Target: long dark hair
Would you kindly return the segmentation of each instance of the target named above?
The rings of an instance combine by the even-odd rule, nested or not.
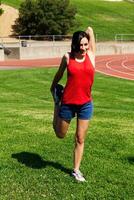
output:
[[[74,32],[72,39],[71,50],[71,55],[73,56],[75,52],[79,52],[80,50],[80,42],[82,38],[86,37],[88,40],[89,42],[90,38],[89,36],[86,32],[82,31],[78,31]]]

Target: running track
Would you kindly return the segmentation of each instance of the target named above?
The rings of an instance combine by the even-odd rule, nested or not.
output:
[[[96,71],[101,73],[107,75],[115,77],[120,78],[131,80],[134,80],[134,55],[130,54],[132,55],[122,55],[102,56],[98,56],[96,59]]]
[[[132,55],[115,55],[101,56],[97,56],[96,59],[96,71],[103,74],[110,76],[131,80],[134,80],[134,55],[130,54]],[[51,67],[58,66],[60,63],[61,58],[56,58],[52,59],[47,59],[29,60],[10,60],[2,62],[0,62],[0,69],[8,69],[25,68],[41,67]]]

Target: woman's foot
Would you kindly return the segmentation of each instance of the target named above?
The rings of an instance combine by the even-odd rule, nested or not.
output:
[[[83,175],[80,171],[81,170],[73,170],[72,175],[76,180],[81,182],[85,182],[86,180]]]

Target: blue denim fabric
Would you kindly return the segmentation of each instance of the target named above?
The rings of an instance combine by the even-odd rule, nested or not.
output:
[[[93,113],[93,102],[90,102],[86,103],[82,105],[65,104],[61,104],[59,112],[59,117],[67,120],[70,120],[76,116],[77,116],[78,119],[88,120],[92,117]]]

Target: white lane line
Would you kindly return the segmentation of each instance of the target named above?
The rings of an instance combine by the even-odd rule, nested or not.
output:
[[[107,62],[108,63],[112,62],[113,60],[111,60],[114,59],[115,62],[116,60],[119,61],[123,59],[123,57],[115,57],[117,56],[112,57],[112,59],[111,58],[111,56],[108,56],[108,57],[101,59],[100,57],[96,62],[97,64],[102,65],[103,65],[107,68],[111,70],[111,73],[110,72],[108,73],[104,72],[104,69],[101,69],[103,67],[101,66],[96,67],[96,72],[98,72],[102,74],[110,76],[124,79],[129,80],[134,80],[133,78],[125,77],[122,75],[123,76],[119,75],[115,75],[111,74],[113,70],[114,71],[116,71],[118,73],[122,73],[126,75],[127,75],[127,73],[119,71],[114,69],[114,70],[109,66],[107,66]],[[106,63],[101,63],[105,61]],[[98,69],[99,67],[100,69]],[[130,75],[129,73],[128,75]]]
[[[127,58],[125,58],[127,59],[123,61],[122,64],[123,67],[131,71],[134,71],[134,69],[133,69],[129,67],[127,67],[129,66],[124,64],[128,61],[130,60]],[[133,62],[134,62],[134,61],[133,60]]]
[[[118,78],[129,80],[134,81],[134,79],[129,78],[127,77],[115,75],[113,75],[110,73],[106,73],[102,71],[100,71],[97,69],[96,68],[96,72],[98,72],[105,75]]]
[[[133,76],[134,78],[134,75],[129,73],[120,71],[116,69],[114,69],[108,65],[114,61],[112,60],[107,62],[106,63],[106,68],[111,69],[109,70],[113,71],[127,75]],[[118,59],[117,61],[119,61]],[[115,61],[116,61],[116,60],[115,59]]]

